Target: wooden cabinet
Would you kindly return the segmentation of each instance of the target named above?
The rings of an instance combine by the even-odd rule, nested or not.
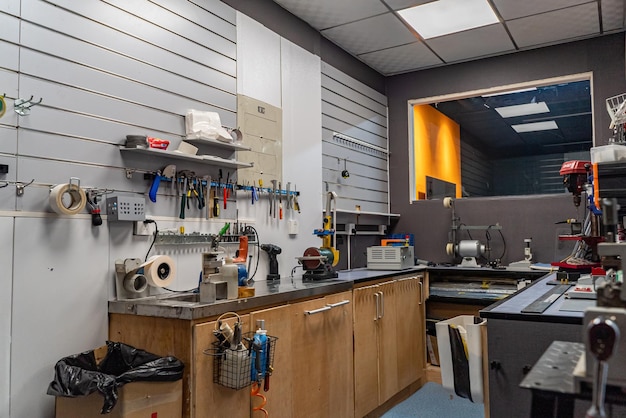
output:
[[[292,417],[349,418],[354,416],[353,380],[352,307],[352,292],[349,291],[290,305],[292,349]]]
[[[190,366],[191,392],[191,416],[197,418],[216,416],[223,416],[231,418],[250,418],[250,392],[249,388],[237,390],[222,386],[213,382],[214,362],[212,343],[217,340],[213,334],[216,324],[215,320],[207,323],[198,324],[193,327],[192,357]],[[244,333],[250,330],[250,315],[241,315]],[[233,316],[224,320],[232,327],[235,320]]]
[[[272,418],[289,418],[293,416],[291,407],[293,394],[292,387],[292,374],[294,357],[292,351],[290,305],[285,305],[253,312],[250,314],[251,328],[256,329],[256,320],[264,320],[268,335],[277,337],[273,359],[273,372],[270,378],[269,392],[262,392],[267,401],[265,408]],[[249,416],[253,418],[259,418],[264,415],[260,412],[255,412]],[[259,398],[252,398],[252,407],[260,404]]]
[[[355,416],[360,418],[384,403],[400,391],[423,376],[425,364],[425,333],[424,310],[421,276],[414,276],[354,289],[354,370]]]

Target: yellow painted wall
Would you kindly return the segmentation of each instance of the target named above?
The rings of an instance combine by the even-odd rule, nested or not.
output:
[[[456,198],[461,197],[460,137],[460,129],[459,125],[430,105],[413,105],[414,160],[415,164],[414,170],[416,191],[415,196],[419,200],[421,196],[426,196],[426,176],[432,177],[456,184]]]

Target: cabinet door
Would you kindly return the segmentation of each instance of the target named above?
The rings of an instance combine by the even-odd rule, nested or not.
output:
[[[411,278],[401,279],[396,282],[396,305],[397,319],[396,324],[397,336],[402,343],[397,345],[398,384],[400,391],[423,376],[425,361],[425,322],[423,312],[422,285],[420,276]]]
[[[354,406],[353,402],[352,333],[352,308],[349,304],[331,307],[332,304],[351,300],[351,291],[295,304],[290,306],[292,337],[293,396],[292,417],[322,418],[335,417],[340,418],[353,416]]]
[[[404,344],[404,341],[398,339],[396,319],[397,291],[395,282],[386,282],[380,284],[381,302],[381,317],[378,322],[379,334],[379,355],[378,359],[379,367],[379,403],[381,404],[385,402],[398,392],[400,388],[398,384],[398,373],[397,350],[398,346]]]
[[[326,313],[326,319],[324,347],[326,351],[327,363],[326,371],[329,383],[328,387],[329,393],[329,408],[326,412],[326,417],[348,418],[354,418],[354,397],[353,384],[354,380],[353,357],[353,320],[352,291],[331,295],[325,298],[328,304],[333,307],[331,311]]]
[[[361,417],[373,410],[379,405],[378,394],[378,336],[377,327],[381,295],[379,286],[375,285],[354,289],[353,295],[354,351],[354,373],[355,407],[355,416]]]
[[[214,321],[194,326],[193,335],[193,348],[191,369],[192,377],[192,417],[199,418],[222,416],[233,418],[250,418],[250,388],[248,387],[238,390],[232,389],[213,383],[214,357],[203,352],[211,347],[215,338],[213,334],[216,322]],[[249,325],[250,321],[249,315],[245,315],[240,317],[244,325],[243,332],[250,331]],[[232,327],[234,319],[226,320]]]
[[[266,397],[267,402],[264,408],[268,411],[271,417],[278,418],[292,418],[292,359],[291,319],[288,305],[263,310],[252,312],[250,316],[252,329],[256,329],[256,320],[265,320],[265,328],[269,336],[277,337],[273,355],[273,372],[269,380],[270,384],[270,390],[266,392],[262,389],[261,394]],[[252,406],[260,405],[260,398],[252,397]],[[262,412],[254,412],[251,417],[262,417]]]

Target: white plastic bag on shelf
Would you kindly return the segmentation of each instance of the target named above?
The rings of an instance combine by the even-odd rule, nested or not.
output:
[[[232,142],[233,138],[229,132],[222,126],[219,114],[215,112],[194,110],[193,108],[187,111],[185,119],[186,131],[186,135],[188,139],[209,139],[218,140],[224,142]]]

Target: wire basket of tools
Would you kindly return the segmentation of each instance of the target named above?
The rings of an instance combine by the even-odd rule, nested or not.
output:
[[[218,317],[213,333],[217,340],[212,343],[212,347],[204,350],[204,354],[212,357],[213,361],[213,382],[222,386],[237,390],[242,389],[248,386],[252,383],[250,373],[252,361],[250,348],[243,339],[241,318],[236,313],[228,312]],[[232,327],[229,322],[233,323]]]

